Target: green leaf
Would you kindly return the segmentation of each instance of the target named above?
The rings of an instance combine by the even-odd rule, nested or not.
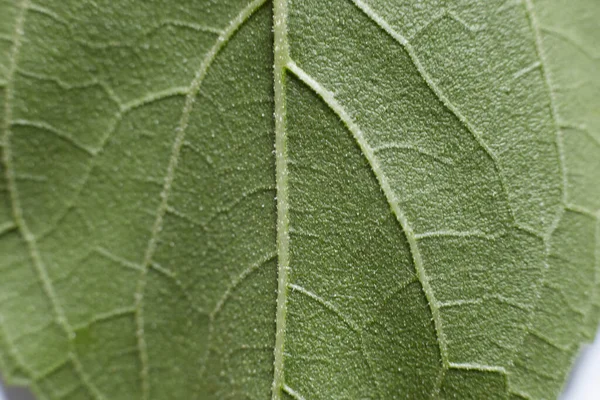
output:
[[[596,0],[451,1],[347,0],[207,0],[167,1],[0,0],[1,177],[0,182],[0,368],[10,382],[30,385],[41,400],[274,399],[547,399],[558,395],[581,344],[593,337],[600,318],[600,5]]]

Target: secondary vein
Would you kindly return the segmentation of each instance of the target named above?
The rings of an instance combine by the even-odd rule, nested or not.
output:
[[[437,301],[425,270],[415,234],[406,217],[400,208],[399,203],[385,175],[373,150],[364,137],[360,128],[342,106],[329,91],[292,61],[288,61],[287,68],[326,102],[325,103],[338,115],[352,134],[369,164],[397,220],[405,234],[412,254],[417,276],[421,284],[432,314],[434,324],[437,335],[444,370],[449,368],[447,341],[442,326],[442,322]]]
[[[560,211],[556,216],[546,236],[546,242],[551,237],[562,217],[567,200],[567,189],[568,185],[567,180],[566,161],[564,157],[564,148],[562,134],[559,121],[559,114],[554,91],[552,87],[550,74],[547,68],[547,62],[543,48],[542,38],[538,22],[534,11],[534,7],[531,0],[525,0],[525,7],[534,37],[536,53],[539,59],[544,82],[547,89],[550,102],[550,109],[552,118],[556,133],[555,141],[557,149],[562,179],[562,205]]]
[[[535,234],[533,229],[523,224],[518,224],[514,209],[510,201],[511,195],[501,172],[500,162],[497,156],[483,139],[481,135],[461,112],[444,94],[425,69],[419,59],[415,50],[409,40],[396,31],[379,15],[367,4],[361,0],[350,0],[354,5],[386,33],[392,38],[406,51],[415,67],[431,91],[438,99],[443,106],[454,115],[464,128],[468,131],[490,159],[498,175],[503,192],[507,199],[510,212],[512,218],[518,226],[522,229]],[[463,25],[467,25],[458,18],[457,18]]]
[[[63,329],[71,346],[75,334],[67,319],[53,286],[38,248],[36,238],[29,228],[24,216],[17,188],[10,141],[12,134],[12,103],[14,95],[14,78],[17,68],[17,59],[21,46],[26,13],[30,5],[28,0],[22,0],[19,4],[19,12],[16,20],[9,67],[8,71],[4,106],[3,143],[3,161],[5,165],[7,185],[9,192],[12,210],[15,222],[28,248],[33,265],[45,295],[48,297],[55,315],[57,324]],[[84,386],[94,398],[100,400],[104,398],[97,388],[92,384],[90,379],[85,373],[76,353],[72,350],[67,356],[72,363],[77,375]]]
[[[255,0],[250,3],[232,20],[228,26],[219,36],[213,46],[205,56],[189,88],[182,114],[177,127],[177,133],[172,148],[162,190],[160,196],[161,200],[156,213],[156,217],[145,253],[135,295],[136,324],[137,328],[136,334],[141,366],[140,376],[142,388],[142,399],[148,400],[150,391],[149,372],[149,363],[147,351],[147,345],[144,334],[143,300],[148,270],[157,247],[159,233],[161,232],[165,213],[168,207],[168,200],[175,176],[181,150],[185,137],[185,133],[188,126],[190,116],[197,95],[210,67],[219,53],[226,45],[230,39],[251,16],[264,4],[267,0]]]

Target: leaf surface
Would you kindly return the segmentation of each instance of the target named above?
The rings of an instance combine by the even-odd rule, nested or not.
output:
[[[600,49],[599,8],[594,0],[404,2],[387,0],[165,1],[1,0],[0,7],[1,176],[0,193],[0,368],[13,382],[31,385],[41,399],[246,399],[451,398],[543,399],[557,396],[581,344],[594,336],[600,315]]]

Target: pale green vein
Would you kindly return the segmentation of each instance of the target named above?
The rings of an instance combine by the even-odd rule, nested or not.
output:
[[[465,238],[475,237],[492,241],[497,239],[503,236],[506,232],[501,232],[494,234],[488,234],[479,230],[466,231],[446,230],[439,231],[433,231],[418,233],[414,234],[416,239],[421,239],[435,237],[454,237],[456,238],[460,237]]]
[[[444,94],[435,83],[418,58],[416,52],[408,40],[396,31],[381,17],[366,4],[361,0],[349,0],[359,9],[385,32],[405,49],[414,65],[425,82],[433,93],[446,108],[454,115],[473,137],[491,160],[494,168],[498,174],[503,191],[508,201],[508,205],[513,221],[517,221],[514,210],[510,201],[511,197],[500,169],[501,163],[496,155],[483,139],[481,134],[476,130],[468,120],[460,111]],[[518,226],[521,228],[533,234],[540,235],[533,228],[526,226]],[[450,15],[460,22],[461,20],[446,11],[441,15]],[[472,30],[467,24],[466,28]]]
[[[168,269],[163,267],[157,263],[153,262],[147,267],[158,273],[166,279],[169,279],[181,293],[185,299],[191,307],[197,314],[202,315],[209,316],[209,313],[203,309],[195,306],[193,298],[190,294],[186,289],[184,285],[174,272]]]
[[[16,68],[15,71],[24,76],[40,80],[44,80],[52,82],[66,90],[88,88],[86,87],[98,86],[107,93],[110,99],[114,102],[118,109],[107,130],[102,137],[99,146],[94,148],[86,146],[78,142],[72,135],[68,135],[61,131],[44,122],[30,121],[23,121],[35,127],[46,130],[69,142],[91,156],[85,168],[81,182],[77,187],[73,196],[67,203],[64,211],[59,214],[53,225],[38,234],[38,240],[48,236],[59,226],[61,221],[74,209],[76,208],[77,202],[90,177],[98,157],[103,151],[110,138],[117,128],[124,114],[139,105],[137,104],[128,104],[124,105],[118,97],[110,87],[102,81],[93,81],[75,85],[71,85],[53,77],[43,76],[20,70]],[[154,95],[158,99],[168,96],[160,92],[150,96],[154,102]]]
[[[523,400],[533,400],[530,396],[530,395],[525,393],[518,390],[511,390],[511,395],[512,395],[517,398]]]
[[[36,381],[41,381],[43,378],[48,377],[66,366],[68,366],[70,362],[70,360],[69,360],[65,358],[65,359],[58,362],[49,367],[45,370],[32,377]]]
[[[482,305],[489,302],[494,301],[500,304],[504,304],[521,310],[527,312],[533,311],[532,307],[518,302],[500,295],[490,294],[486,294],[481,297],[473,299],[457,299],[438,303],[439,308],[444,308],[461,307],[465,305],[471,305],[475,304]],[[488,366],[491,368],[499,368],[496,366]]]
[[[565,353],[569,353],[572,349],[569,347],[562,346],[556,343],[552,340],[539,331],[531,330],[530,333],[531,335],[541,341],[542,341],[555,349]]]
[[[21,119],[17,119],[11,121],[11,126],[29,127],[45,131],[55,135],[57,137],[73,146],[77,149],[88,154],[88,155],[92,157],[99,153],[97,149],[89,147],[82,143],[77,140],[75,136],[69,134],[45,122],[41,121],[37,121]]]
[[[390,206],[406,236],[412,254],[416,272],[429,305],[437,335],[444,371],[449,366],[447,341],[443,330],[441,317],[437,301],[425,270],[415,234],[407,218],[400,208],[399,202],[386,177],[373,150],[364,137],[360,128],[342,106],[335,98],[334,95],[292,61],[288,61],[287,67],[290,71],[322,98],[325,102],[339,117],[353,135],[363,154],[369,163]]]
[[[202,226],[204,230],[208,229],[209,225],[219,218],[220,216],[225,215],[233,210],[245,201],[252,197],[271,192],[271,193],[276,191],[276,187],[268,185],[266,186],[261,185],[254,188],[250,190],[243,192],[240,197],[228,203],[221,207],[216,208],[214,212],[208,215],[206,219],[203,223],[193,222],[194,224]],[[192,221],[190,217],[184,217]]]
[[[276,317],[276,335],[274,349],[274,373],[272,387],[272,400],[280,400],[281,392],[284,387],[284,347],[286,328],[286,308],[288,284],[289,252],[288,178],[287,151],[287,140],[285,120],[286,113],[285,96],[285,66],[289,59],[289,51],[287,39],[287,0],[275,0],[273,6],[274,56],[274,92],[275,144],[277,200],[277,242],[278,264],[278,288]]]
[[[461,370],[474,371],[491,372],[503,374],[506,377],[506,370],[501,367],[482,365],[484,364],[468,363],[450,363],[450,367],[453,369]]]
[[[513,79],[517,79],[520,78],[541,67],[541,61],[537,61],[521,69],[512,75]]]
[[[0,227],[0,236],[2,236],[18,228],[16,224],[13,222],[6,222],[8,223],[1,224]]]
[[[258,261],[254,263],[242,271],[238,276],[234,278],[230,285],[228,286],[212,311],[209,315],[212,322],[223,308],[227,301],[231,298],[234,291],[245,280],[253,273],[255,272],[262,266],[270,261],[274,260],[277,256],[277,254],[273,253],[267,255]]]
[[[588,138],[596,145],[600,148],[600,138],[597,137],[593,135],[589,128],[584,124],[571,123],[565,122],[561,122],[559,126],[559,128],[564,129],[569,129],[579,131],[585,135]]]
[[[566,204],[565,205],[565,210],[573,212],[593,218],[596,218],[596,211],[594,211],[585,207],[577,205],[577,204],[568,203]]]
[[[108,312],[98,314],[84,323],[74,326],[74,329],[78,331],[90,328],[92,325],[108,321],[113,319],[117,319],[128,315],[132,315],[135,313],[135,309],[132,307],[123,307],[112,310]]]
[[[83,85],[84,87],[97,85],[107,92],[108,95],[119,108],[115,115],[113,120],[107,130],[104,134],[98,148],[87,148],[94,153],[84,171],[83,177],[74,194],[64,210],[56,219],[54,224],[49,228],[38,234],[38,238],[43,238],[49,236],[59,226],[61,221],[77,206],[78,201],[91,177],[93,169],[97,166],[98,157],[104,150],[111,137],[116,131],[121,121],[126,114],[140,107],[162,100],[177,96],[186,96],[189,92],[189,87],[177,87],[165,90],[150,93],[143,97],[123,104],[110,87],[100,81]],[[81,86],[71,86],[75,88]],[[160,181],[161,186],[164,181]],[[49,80],[54,78],[45,78]]]
[[[168,207],[168,199],[174,179],[180,152],[183,143],[191,112],[194,105],[196,96],[209,69],[219,53],[225,46],[229,40],[248,19],[264,4],[266,0],[255,0],[250,3],[232,20],[228,26],[219,36],[213,46],[205,56],[190,86],[180,120],[178,124],[176,136],[173,145],[164,181],[164,185],[160,195],[161,200],[156,213],[156,217],[142,263],[142,270],[139,277],[135,295],[136,322],[137,328],[136,334],[141,365],[140,377],[142,384],[142,400],[149,400],[150,385],[148,376],[149,372],[149,362],[147,352],[147,346],[144,335],[143,303],[147,272],[156,249],[159,235],[162,229],[164,216]]]
[[[290,396],[295,400],[305,400],[305,398],[299,393],[287,385],[284,384],[282,390]]]
[[[8,356],[12,358],[17,367],[23,371],[27,376],[30,379],[35,377],[35,372],[30,369],[26,364],[16,345],[14,344],[12,339],[7,335],[4,329],[4,323],[2,315],[0,315],[0,337],[6,346]],[[10,382],[11,376],[9,375],[4,377]],[[3,368],[3,373],[8,373],[8,370]]]
[[[558,209],[548,231],[541,235],[533,229],[518,223],[512,206],[510,202],[511,196],[506,187],[503,176],[500,170],[500,163],[496,156],[484,141],[479,133],[469,122],[466,118],[446,97],[431,78],[419,60],[414,49],[407,39],[394,30],[389,24],[361,0],[351,0],[354,4],[402,46],[406,50],[420,74],[438,98],[461,122],[474,137],[491,158],[500,178],[503,189],[508,200],[512,217],[518,227],[534,235],[543,239],[546,247],[546,256],[549,252],[549,239],[561,220],[566,200],[566,174],[561,134],[558,128],[558,115],[548,72],[544,66],[545,62],[541,48],[541,39],[532,10],[531,0],[525,0],[536,38],[536,47],[540,61],[540,64],[533,64],[527,68],[541,68],[549,93],[552,118],[556,128],[556,143],[562,177],[562,188],[563,204]]]
[[[29,250],[32,262],[45,294],[49,299],[58,324],[64,331],[72,344],[75,334],[66,317],[47,272],[44,262],[38,249],[35,237],[27,225],[20,202],[17,188],[11,145],[10,147],[12,116],[12,105],[14,94],[13,80],[17,67],[17,59],[20,49],[24,32],[25,15],[29,4],[27,0],[22,0],[19,4],[19,11],[15,26],[15,31],[10,65],[8,73],[4,107],[4,129],[3,141],[5,148],[3,154],[3,160],[5,164],[7,184],[10,195],[12,210],[16,223]],[[95,399],[103,399],[102,395],[85,373],[76,353],[72,349],[68,356],[71,360],[78,376],[82,383]]]
[[[125,113],[140,107],[165,99],[172,97],[181,96],[185,96],[189,95],[190,87],[175,87],[164,90],[150,93],[144,97],[130,101],[126,103],[121,106],[121,112]]]
[[[336,316],[340,318],[350,329],[356,333],[360,333],[361,329],[352,319],[345,315],[334,305],[320,296],[301,286],[294,284],[289,284],[288,287],[294,291],[302,294],[313,300],[322,306],[330,311]]]
[[[42,74],[22,69],[23,68],[17,68],[16,73],[23,76],[37,80],[50,82],[56,85],[63,90],[73,90],[90,88],[96,85],[106,92],[110,99],[121,108],[121,101],[111,88],[106,84],[103,81],[94,79],[78,83],[69,83],[57,77]]]
[[[563,206],[557,215],[552,225],[548,234],[548,238],[550,237],[558,225],[564,211],[564,206],[567,202],[567,187],[568,189],[566,163],[564,156],[564,147],[561,128],[560,130],[560,121],[556,98],[551,82],[552,82],[549,70],[546,66],[547,62],[543,48],[542,38],[538,22],[534,12],[534,7],[531,0],[525,0],[524,3],[534,36],[536,53],[540,61],[540,65],[545,85],[547,89],[550,101],[550,106],[551,114],[556,134],[555,141],[559,158],[562,180],[562,198]]]
[[[595,55],[591,53],[581,44],[571,37],[566,33],[558,30],[556,28],[544,27],[538,26],[540,25],[536,23],[539,32],[545,32],[563,41],[568,43],[575,48],[582,54],[586,57],[594,61],[600,61],[600,56]]]
[[[233,279],[217,302],[215,306],[210,313],[207,314],[209,318],[209,333],[206,342],[210,344],[212,341],[214,333],[214,323],[219,314],[223,309],[227,301],[231,299],[235,290],[249,277],[267,263],[277,258],[277,253],[270,253],[265,256],[245,269]],[[207,367],[206,362],[207,353],[203,361],[199,375],[202,377]]]
[[[100,246],[96,246],[92,251],[112,261],[125,268],[141,272],[143,268],[139,265],[123,258],[116,255],[112,253],[108,250]]]
[[[543,49],[543,43],[540,26],[535,15],[534,6],[531,0],[524,1],[526,15],[529,21],[534,38],[535,51],[540,62],[540,67],[545,85],[547,90],[550,102],[550,110],[556,134],[555,139],[555,143],[557,150],[561,173],[562,193],[562,202],[561,207],[547,233],[544,238],[545,248],[545,264],[548,265],[548,260],[550,253],[550,240],[554,232],[557,228],[568,204],[568,195],[567,191],[568,187],[566,164],[561,126],[555,93],[552,86],[552,80],[547,65],[546,55]],[[535,336],[544,341],[553,347],[562,351],[568,351],[541,334],[533,330],[531,324],[528,324],[527,330],[530,334]],[[562,288],[558,288],[558,291],[565,300],[567,304],[575,313],[579,312],[570,303],[568,299],[564,294]],[[542,284],[547,284],[545,276],[542,279]],[[555,379],[553,376],[549,379]]]
[[[4,33],[0,33],[0,41],[2,41],[13,44],[14,37],[13,37],[10,35]]]
[[[103,43],[94,42],[87,40],[83,40],[76,35],[70,23],[64,18],[52,10],[34,3],[30,3],[28,10],[41,14],[65,26],[71,35],[73,41],[81,45],[94,49],[104,49],[118,47],[131,47],[142,38],[147,37],[159,30],[165,27],[174,26],[193,30],[199,32],[210,33],[216,35],[222,35],[224,31],[215,27],[177,20],[167,19],[160,21],[152,27],[144,31],[139,35],[127,41],[118,42],[114,41]]]
[[[390,150],[397,150],[395,149],[413,151],[423,155],[429,157],[442,164],[450,166],[454,165],[454,162],[451,158],[440,156],[434,153],[409,144],[401,143],[386,143],[372,148],[375,153],[378,153]]]

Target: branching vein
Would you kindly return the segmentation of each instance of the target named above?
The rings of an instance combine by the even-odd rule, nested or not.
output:
[[[141,365],[142,399],[149,399],[150,384],[149,379],[149,364],[146,341],[144,335],[144,325],[143,302],[148,268],[152,262],[153,255],[156,250],[159,236],[162,229],[164,217],[168,207],[168,199],[175,176],[181,148],[185,138],[185,133],[188,125],[191,112],[202,83],[207,74],[209,68],[215,60],[220,51],[224,48],[230,39],[249,18],[264,4],[266,0],[255,0],[247,5],[230,23],[228,27],[220,34],[215,43],[204,58],[189,88],[182,114],[178,124],[176,136],[172,147],[171,154],[164,180],[164,185],[160,195],[161,200],[157,210],[155,220],[142,264],[143,269],[139,278],[135,296],[135,302],[138,345]]]
[[[369,163],[390,206],[406,236],[413,258],[417,275],[420,281],[431,311],[438,339],[443,366],[447,369],[449,365],[447,343],[442,326],[442,322],[437,301],[425,270],[415,234],[407,218],[400,208],[399,202],[386,177],[373,150],[364,137],[360,128],[342,106],[334,97],[334,95],[292,61],[287,64],[288,69],[325,101],[328,106],[337,114],[351,132],[365,157]]]
[[[27,225],[21,205],[16,183],[16,179],[11,146],[12,103],[14,99],[14,77],[17,67],[17,61],[24,33],[25,14],[29,4],[28,0],[22,0],[19,4],[19,13],[17,17],[10,65],[8,73],[4,107],[3,141],[4,145],[3,159],[6,169],[6,177],[14,219],[29,250],[32,262],[45,294],[48,298],[55,314],[57,323],[64,330],[71,345],[75,334],[66,317],[64,311],[55,291],[38,248],[35,237]],[[85,373],[75,351],[71,349],[69,356],[82,383],[96,400],[104,398]]]

